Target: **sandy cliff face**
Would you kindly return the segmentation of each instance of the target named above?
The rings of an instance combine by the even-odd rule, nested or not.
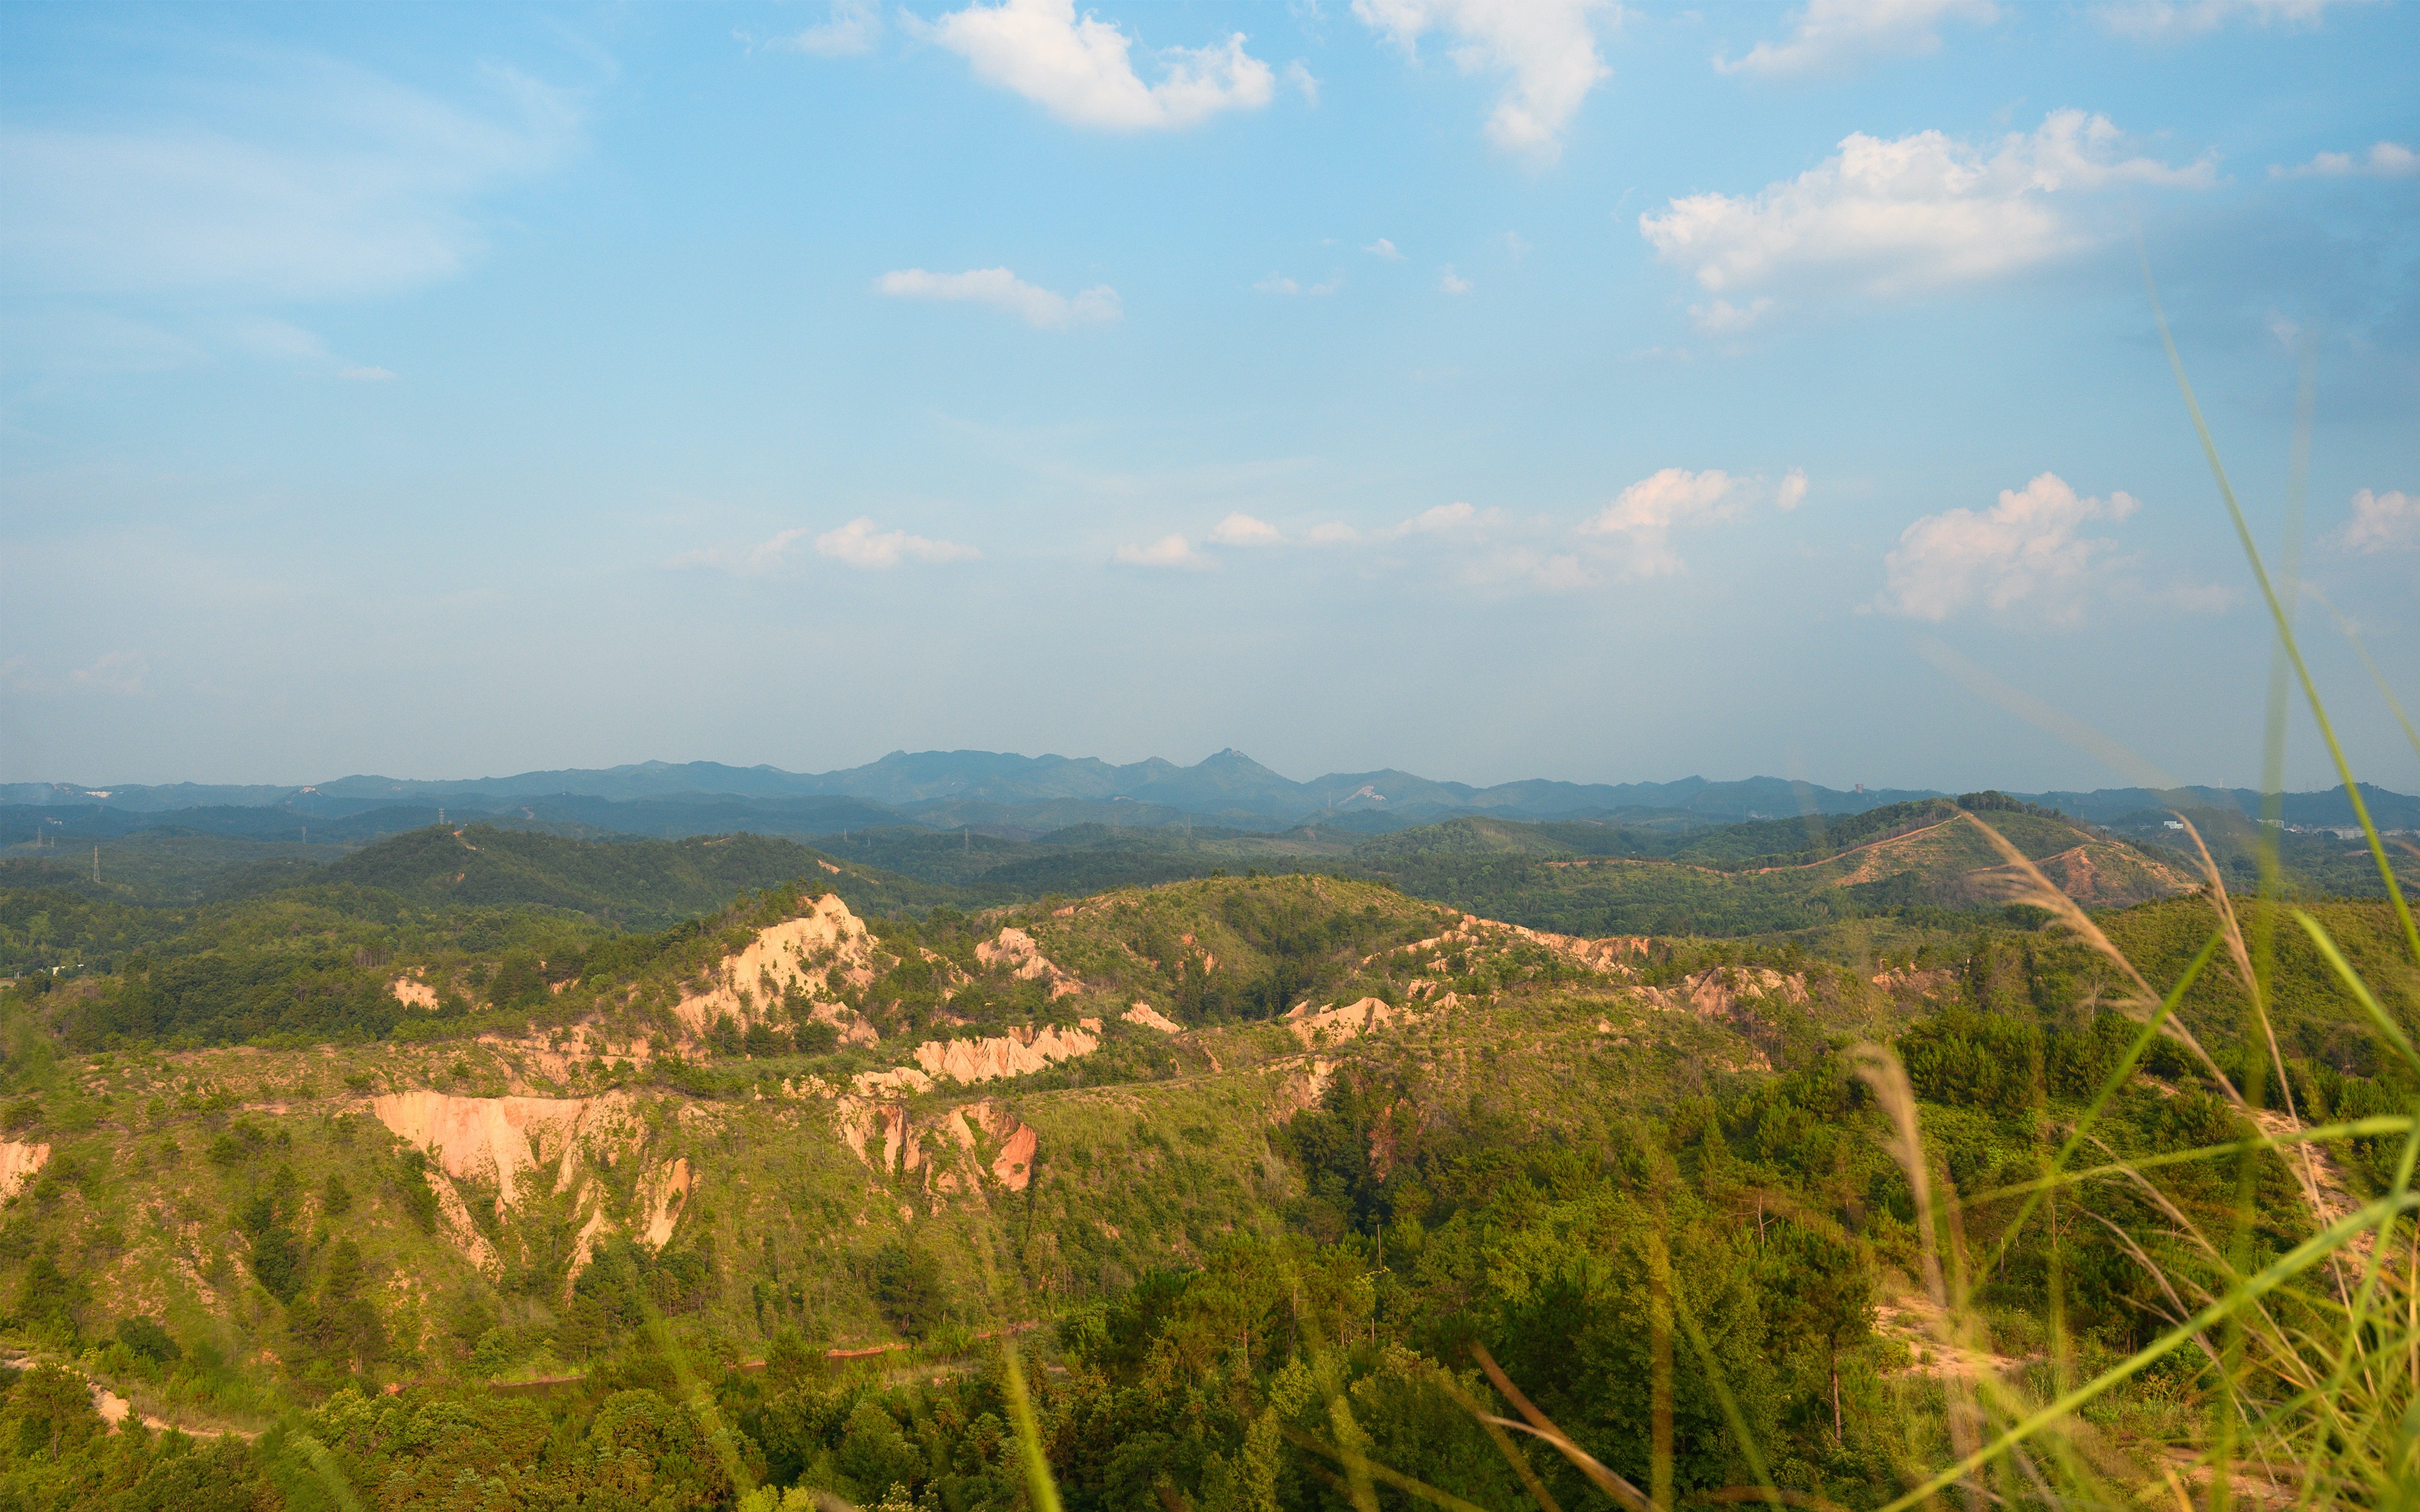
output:
[[[1096,1035],[1082,1027],[1024,1026],[999,1037],[923,1042],[914,1051],[917,1063],[929,1075],[970,1084],[1033,1072],[1054,1063],[1092,1053],[1100,1044]]]
[[[464,1097],[421,1089],[373,1098],[369,1110],[389,1132],[433,1157],[427,1178],[437,1195],[442,1227],[458,1248],[486,1273],[496,1273],[504,1264],[468,1204],[482,1195],[465,1186],[494,1184],[493,1215],[502,1220],[555,1196],[567,1197],[580,1229],[570,1273],[574,1277],[588,1263],[600,1234],[622,1231],[659,1249],[668,1242],[698,1182],[685,1158],[659,1163],[640,1174],[635,1203],[624,1210],[590,1167],[598,1161],[617,1163],[643,1155],[647,1134],[629,1095],[615,1091],[594,1098]]]
[[[841,981],[861,987],[873,981],[875,943],[864,924],[836,894],[826,894],[806,914],[762,929],[747,946],[717,965],[707,990],[686,994],[675,1010],[691,1033],[700,1033],[722,1015],[743,1024],[772,1018],[785,995],[796,994],[811,1001],[811,1015],[838,1028],[845,1042],[876,1043],[873,1028],[847,1009],[829,1000]]]
[[[0,1142],[0,1199],[13,1196],[33,1179],[48,1162],[53,1149],[48,1143]]]
[[[1022,929],[1003,928],[995,939],[976,944],[975,953],[979,962],[987,966],[1008,964],[1016,979],[1047,981],[1052,1000],[1081,991],[1078,980],[1042,954],[1036,942]]]

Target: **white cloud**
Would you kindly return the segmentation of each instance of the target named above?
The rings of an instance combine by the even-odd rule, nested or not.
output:
[[[1474,285],[1468,281],[1459,276],[1452,264],[1448,264],[1441,270],[1438,285],[1440,291],[1450,295],[1466,295],[1472,292]]]
[[[485,248],[472,211],[488,193],[551,168],[577,148],[580,120],[570,96],[504,69],[488,69],[485,109],[468,108],[399,86],[364,70],[314,59],[279,56],[262,77],[214,97],[203,90],[161,89],[156,99],[200,101],[192,123],[120,129],[0,128],[0,257],[23,279],[54,290],[299,301],[344,298],[417,286],[456,274]]]
[[[1070,297],[1021,281],[1004,267],[949,274],[934,273],[919,268],[887,272],[876,282],[876,290],[890,297],[983,303],[1016,315],[1037,328],[1062,328],[1073,325],[1113,323],[1122,317],[1122,302],[1115,289],[1103,284]]]
[[[1388,261],[1404,261],[1404,255],[1389,239],[1381,238],[1373,243],[1365,245],[1361,250]]]
[[[2399,178],[2420,174],[2420,152],[2395,142],[2380,141],[2363,154],[2319,152],[2307,162],[2292,167],[2273,166],[2269,170],[2272,177],[2336,177],[2359,176],[2384,178]]]
[[[1907,528],[1885,561],[1888,584],[1878,604],[1885,611],[1937,623],[1978,606],[1997,614],[2032,616],[2059,626],[2081,621],[2097,558],[2108,552],[2116,543],[2081,533],[2089,522],[2124,520],[2138,506],[2129,495],[2114,491],[2107,501],[2082,496],[2054,473],[2043,472],[2021,490],[2002,490],[1995,506],[1983,513],[1959,508],[1920,518]]]
[[[1889,141],[1857,133],[1843,140],[1837,155],[1796,177],[1745,196],[1711,193],[1672,200],[1664,210],[1641,215],[1640,231],[1664,261],[1684,269],[1711,294],[1794,283],[1843,284],[1878,296],[1985,280],[2071,255],[2102,239],[2107,229],[2072,208],[2075,195],[2121,184],[2206,188],[2216,177],[2210,158],[2181,166],[2123,152],[2122,134],[2105,118],[2074,109],[2052,112],[2039,130],[1977,147],[1933,130]]]
[[[1508,231],[1503,235],[1508,255],[1515,261],[1522,260],[1535,246],[1516,231]]]
[[[1454,502],[1434,506],[1404,521],[1386,533],[1391,536],[1435,534],[1473,530],[1496,523],[1499,512],[1496,510],[1480,511],[1466,501]]]
[[[1311,527],[1304,535],[1305,542],[1316,546],[1336,546],[1351,544],[1359,540],[1359,533],[1354,527],[1341,522],[1326,522]]]
[[[1679,573],[1686,565],[1670,545],[1671,532],[1678,527],[1715,522],[1735,517],[1745,510],[1759,486],[1751,480],[1735,477],[1717,469],[1696,472],[1669,467],[1627,486],[1613,501],[1579,528],[1583,537],[1602,538],[1621,555],[1625,577],[1667,576]]]
[[[1120,563],[1148,567],[1175,567],[1197,568],[1210,566],[1211,561],[1193,548],[1182,534],[1171,533],[1147,545],[1121,545],[1114,549],[1113,559]]]
[[[1320,98],[1320,82],[1301,60],[1297,59],[1288,63],[1284,75],[1286,82],[1299,92],[1308,105],[1316,108]]]
[[[397,378],[395,373],[381,366],[369,365],[347,366],[340,370],[338,376],[342,378],[352,381],[378,382],[392,381]]]
[[[881,13],[876,0],[831,0],[830,19],[787,37],[774,39],[764,44],[768,48],[795,51],[817,56],[830,57],[862,55],[873,49],[882,31]]]
[[[897,530],[881,532],[870,517],[861,517],[834,530],[816,536],[814,543],[816,553],[862,570],[888,570],[906,563],[935,563],[971,559],[980,555],[974,548],[958,543],[932,540]]]
[[[2352,516],[2337,538],[2345,549],[2366,553],[2420,547],[2420,498],[2397,491],[2379,493],[2365,487],[2350,498]]]
[[[1510,82],[1485,126],[1485,135],[1496,147],[1550,161],[1559,150],[1561,133],[1590,90],[1610,72],[1598,54],[1592,19],[1599,12],[1619,20],[1621,9],[1612,0],[1353,0],[1353,14],[1411,54],[1429,31],[1442,32],[1453,39],[1447,54],[1465,74],[1484,70],[1510,75]]]
[[[1786,513],[1792,511],[1804,501],[1808,489],[1808,481],[1803,468],[1792,468],[1775,492],[1774,501],[1776,507]]]
[[[1877,56],[1921,56],[1939,51],[1939,26],[1949,19],[1988,25],[1999,18],[1992,0],[1810,0],[1795,16],[1792,33],[1785,43],[1761,42],[1736,60],[1714,59],[1717,70],[1776,76],[1830,71]]]
[[[1231,546],[1264,546],[1282,544],[1286,538],[1276,527],[1253,517],[1238,512],[1230,514],[1210,532],[1207,538],[1213,544]]]
[[[1128,57],[1133,41],[1114,24],[1077,13],[1073,0],[1003,0],[1000,5],[975,5],[942,16],[928,27],[933,39],[968,59],[978,78],[1026,97],[1068,124],[1120,131],[1183,128],[1199,124],[1226,110],[1264,108],[1272,99],[1275,78],[1267,64],[1246,54],[1244,34],[1233,34],[1220,46],[1161,49],[1162,79],[1146,86]]]
[[[2101,19],[2111,30],[2142,38],[2164,39],[2203,34],[2240,20],[2257,25],[2310,26],[2319,24],[2329,5],[2340,0],[2118,0],[2100,8]]]
[[[704,548],[679,553],[667,560],[664,566],[675,569],[696,567],[711,568],[743,576],[763,576],[784,566],[786,551],[794,543],[809,534],[806,529],[794,528],[782,531],[767,540],[737,548]]]

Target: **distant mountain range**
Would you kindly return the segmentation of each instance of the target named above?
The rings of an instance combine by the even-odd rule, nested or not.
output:
[[[1388,769],[1292,780],[1230,748],[1187,767],[1156,758],[1122,766],[1096,759],[970,751],[895,752],[864,765],[814,775],[702,762],[539,771],[500,778],[434,781],[358,775],[305,785],[0,783],[0,809],[12,810],[8,829],[36,822],[23,810],[85,809],[79,834],[141,826],[173,811],[179,825],[235,835],[316,825],[328,840],[361,838],[448,817],[498,816],[567,830],[666,835],[740,830],[814,836],[895,825],[1032,836],[1080,823],[1152,828],[1205,825],[1262,832],[1311,825],[1376,833],[1468,814],[1524,820],[1652,818],[1718,824],[1817,813],[1833,816],[1939,795],[1932,790],[1841,790],[1770,777],[1609,784],[1532,779],[1479,787]],[[2103,824],[2178,806],[2257,815],[2261,799],[2254,790],[2194,787],[2166,792],[2139,788],[2013,795],[2080,819]],[[2352,825],[2351,806],[2339,788],[2284,796],[2285,822],[2307,829]],[[2364,785],[2371,815],[2385,828],[2420,828],[2420,799]]]

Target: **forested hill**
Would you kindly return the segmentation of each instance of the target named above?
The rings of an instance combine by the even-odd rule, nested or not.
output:
[[[1949,1456],[1952,1372],[1989,1371],[2012,1396],[2120,1362],[2158,1334],[2172,1295],[2219,1286],[2223,1250],[2180,1241],[2178,1226],[2233,1224],[2265,1261],[2314,1231],[2295,1164],[2237,1145],[2254,1127],[2232,1099],[2275,1063],[2312,1119],[2388,1114],[2420,1091],[2305,933],[2266,904],[2242,905],[2275,963],[2264,1016],[2212,955],[2211,903],[2184,896],[2102,912],[2105,934],[2164,991],[2208,1059],[2126,1016],[2127,974],[2075,938],[1990,912],[1834,942],[1541,934],[1335,874],[1228,875],[969,913],[861,915],[812,879],[861,887],[843,858],[660,932],[613,930],[588,915],[631,884],[616,847],[470,828],[413,834],[346,860],[362,873],[220,906],[109,913],[182,920],[105,971],[27,977],[0,996],[0,1341],[29,1368],[0,1374],[0,1505],[34,1512],[413,1512],[443,1506],[802,1512],[839,1501],[897,1512],[1032,1512],[1031,1452],[1071,1512],[1412,1512],[1394,1489],[1357,1502],[1335,1473],[1340,1421],[1367,1462],[1478,1507],[1603,1505],[1572,1460],[1483,1423],[1514,1412],[1472,1346],[1606,1466],[1698,1505],[1765,1475],[1794,1504],[1876,1509]],[[1771,876],[1854,877],[1879,850],[1936,879],[1966,875],[1956,815],[1769,871],[1519,851],[1520,830],[1464,834],[1528,865],[1658,872],[1733,887]],[[2113,1388],[2097,1464],[2190,1454],[2211,1396],[2193,1356]],[[2312,910],[2398,1024],[2420,1023],[2397,922],[2380,902]],[[1952,1350],[1930,1333],[1925,1202],[1960,1204],[1943,1232],[1992,1261]],[[2060,1192],[2055,1226],[2009,1196],[2086,1119],[2099,1163],[2137,1160],[2140,1171]],[[1887,1044],[1903,1065],[1931,1171],[1913,1179],[1856,1042]],[[2331,1193],[2366,1196],[2393,1180],[2401,1137],[2327,1140],[2315,1153]],[[2279,1331],[2333,1344],[2333,1297],[2311,1286],[2267,1299]],[[1658,1358],[1671,1361],[1669,1453],[1638,1387]],[[106,1431],[93,1388],[115,1409],[204,1435]],[[2000,812],[2031,851],[2066,840],[2043,815]],[[1019,1350],[1034,1426],[1022,1436],[1001,1349]]]

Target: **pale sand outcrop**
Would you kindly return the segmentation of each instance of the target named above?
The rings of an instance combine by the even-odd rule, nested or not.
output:
[[[618,1227],[658,1248],[668,1242],[698,1182],[685,1158],[659,1164],[640,1177],[636,1211],[619,1224],[606,1211],[606,1189],[582,1170],[583,1151],[638,1150],[643,1139],[628,1094],[618,1091],[582,1100],[520,1097],[467,1098],[424,1089],[372,1098],[371,1111],[391,1133],[434,1156],[427,1179],[438,1198],[441,1226],[451,1242],[482,1271],[500,1274],[503,1260],[476,1227],[457,1180],[495,1181],[498,1216],[526,1205],[537,1194],[524,1178],[551,1165],[556,1168],[547,1195],[570,1195],[573,1211],[582,1217],[569,1273],[575,1278],[590,1262],[599,1235]]]
[[[1174,1035],[1182,1033],[1182,1026],[1154,1010],[1148,1003],[1138,1000],[1121,1017],[1125,1022],[1155,1029],[1166,1034]]]
[[[858,1096],[870,1097],[890,1094],[920,1093],[930,1089],[933,1081],[929,1075],[912,1067],[896,1067],[885,1071],[858,1072],[851,1082]]]
[[[1041,1071],[1052,1063],[1088,1054],[1099,1047],[1097,1036],[1080,1027],[1045,1026],[1038,1030],[1030,1025],[1012,1028],[1006,1035],[984,1039],[926,1041],[916,1048],[915,1059],[927,1074],[970,1084]]]
[[[627,1120],[631,1102],[627,1094],[615,1092],[593,1098],[559,1099],[527,1097],[470,1098],[423,1089],[377,1097],[371,1101],[372,1112],[386,1128],[416,1148],[431,1150],[446,1174],[458,1180],[491,1180],[497,1183],[501,1206],[511,1209],[521,1201],[520,1175],[546,1163],[562,1162],[552,1191],[568,1191],[578,1178],[579,1148],[582,1136],[604,1134]]]
[[[1737,1017],[1744,1002],[1774,998],[1794,1005],[1806,1003],[1807,996],[1804,975],[1785,975],[1769,968],[1716,967],[1686,976],[1677,988],[1637,988],[1637,995],[1652,1006],[1668,1011],[1687,1011],[1702,1018],[1730,1018]]]
[[[975,956],[985,967],[1005,963],[1013,964],[1013,975],[1020,980],[1047,981],[1052,1000],[1081,991],[1075,979],[1042,954],[1036,942],[1022,929],[1005,926],[995,939],[977,943]]]
[[[1338,1044],[1376,1031],[1390,1021],[1406,1016],[1375,996],[1366,996],[1342,1008],[1325,1007],[1313,1012],[1306,1001],[1285,1015],[1295,1037],[1307,1049],[1316,1044]]]
[[[811,995],[830,993],[832,971],[858,986],[872,982],[874,942],[864,924],[836,894],[825,894],[804,914],[760,930],[750,943],[712,969],[708,990],[685,995],[674,1010],[692,1032],[701,1032],[724,1014],[742,1023],[765,1020],[785,993],[794,991]],[[818,1001],[816,1018],[840,1026],[845,1010],[827,1014],[831,1005]],[[830,955],[822,964],[816,962],[826,951]]]
[[[1021,1192],[1029,1185],[1039,1139],[1032,1129],[999,1104],[988,1101],[956,1105],[939,1117],[934,1127],[920,1125],[904,1103],[844,1098],[836,1123],[842,1139],[861,1163],[885,1176],[922,1176],[925,1191],[946,1195],[979,1195],[985,1173],[1009,1192]],[[981,1159],[986,1145],[995,1152],[987,1164]],[[936,1135],[936,1149],[927,1150],[926,1134]]]
[[[407,1008],[433,1011],[439,1007],[439,995],[432,987],[411,976],[398,976],[391,985],[392,994],[400,1004]]]
[[[659,1250],[670,1241],[678,1220],[694,1193],[697,1183],[694,1173],[686,1158],[678,1158],[648,1173],[638,1193],[646,1226],[642,1236],[650,1247]]]
[[[0,1142],[0,1198],[13,1196],[47,1164],[53,1149],[49,1143]]]

